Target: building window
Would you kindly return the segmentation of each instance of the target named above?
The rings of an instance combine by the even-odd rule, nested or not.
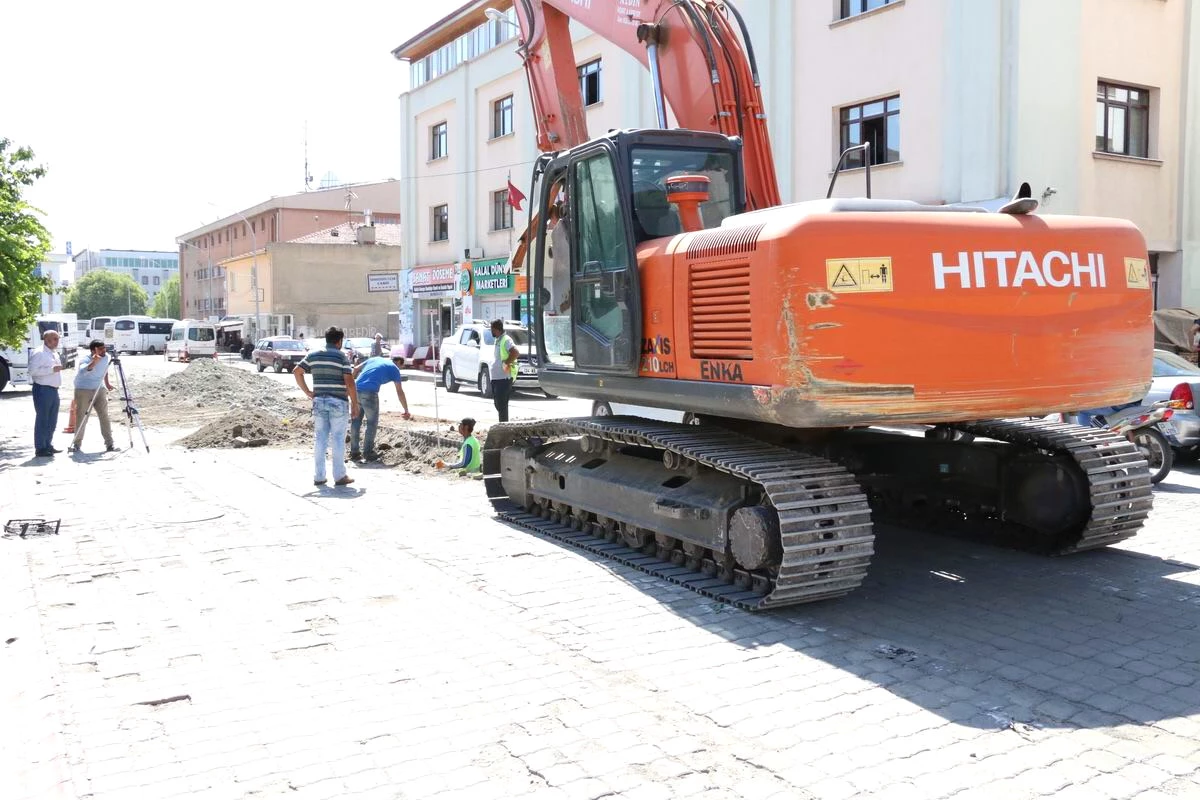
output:
[[[505,230],[513,228],[512,207],[508,201],[508,189],[496,191],[492,195],[492,211],[493,215],[492,230]]]
[[[446,157],[447,155],[447,123],[443,122],[431,127],[430,157],[431,161]]]
[[[900,161],[900,129],[899,124],[900,98],[896,96],[859,105],[844,107],[840,110],[841,151],[866,142],[870,143],[870,161],[872,165],[896,162]],[[864,167],[863,153],[859,151],[847,156],[845,168]]]
[[[1145,158],[1149,158],[1149,90],[1102,82],[1098,82],[1096,113],[1096,151]]]
[[[841,0],[840,7],[840,18],[844,19],[858,15],[887,5],[896,0]]]
[[[154,276],[153,279],[153,285],[158,286],[160,285],[160,277],[158,276]]]
[[[492,138],[496,138],[513,133],[513,96],[509,95],[493,103]]]
[[[600,102],[601,98],[600,84],[601,64],[600,58],[578,67],[581,94],[584,106],[588,106]]]
[[[147,276],[141,276],[141,283],[144,287],[149,285],[149,277]]]
[[[443,205],[435,206],[432,211],[432,241],[446,241],[448,238],[448,206],[444,204]]]

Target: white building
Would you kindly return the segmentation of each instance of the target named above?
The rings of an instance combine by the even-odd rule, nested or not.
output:
[[[75,276],[77,280],[90,271],[103,270],[129,275],[147,294],[147,308],[152,306],[156,296],[168,279],[179,272],[179,253],[168,251],[113,250],[105,249],[94,251],[85,249],[74,256]]]
[[[65,300],[65,292],[70,285],[74,274],[72,260],[69,254],[50,253],[35,271],[36,275],[49,278],[54,288],[52,292],[41,294],[40,314],[62,313]]]
[[[1198,59],[1188,59],[1200,27],[1188,1],[1095,0],[740,0],[760,68],[779,184],[785,202],[824,196],[843,145],[873,141],[873,195],[936,203],[999,204],[1027,180],[1047,213],[1113,216],[1133,219],[1148,239],[1157,306],[1200,305],[1200,130],[1185,99],[1200,86]],[[423,345],[435,337],[430,323],[453,324],[460,295],[452,280],[461,261],[507,257],[514,226],[521,231],[527,217],[507,218],[501,199],[508,175],[526,195],[536,150],[527,83],[516,53],[513,26],[486,20],[484,9],[512,4],[480,0],[468,3],[392,52],[410,64],[412,89],[400,96],[404,123],[402,196],[408,281],[401,303],[402,334]],[[575,26],[575,49],[592,135],[614,128],[654,127],[649,75],[631,56]],[[474,297],[473,317],[516,316],[515,293]],[[841,174],[834,195],[860,195],[865,191],[861,167]]]

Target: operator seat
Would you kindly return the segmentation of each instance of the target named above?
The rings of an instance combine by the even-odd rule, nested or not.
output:
[[[668,202],[665,190],[654,185],[649,185],[634,192],[633,201],[635,236],[638,242],[650,239],[673,236],[682,232],[682,227],[676,209]]]

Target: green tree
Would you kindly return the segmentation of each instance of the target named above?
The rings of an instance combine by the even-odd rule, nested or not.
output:
[[[153,315],[161,318],[180,319],[181,302],[180,297],[180,280],[178,274],[171,277],[161,288],[155,298],[152,310]]]
[[[0,343],[18,347],[40,308],[42,293],[50,291],[51,281],[39,275],[38,270],[51,248],[50,236],[36,215],[37,211],[22,199],[23,190],[45,175],[45,167],[32,165],[34,153],[27,146],[13,149],[9,139],[0,137]]]
[[[65,312],[77,314],[80,319],[91,319],[98,316],[115,316],[127,314],[146,314],[148,295],[129,275],[102,270],[96,270],[83,275],[68,291],[64,306]]]

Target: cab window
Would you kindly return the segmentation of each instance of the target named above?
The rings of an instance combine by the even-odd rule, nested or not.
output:
[[[576,164],[575,196],[573,205],[574,217],[577,222],[577,259],[575,263],[576,274],[599,270],[626,269],[630,261],[627,249],[627,233],[624,216],[621,212],[617,183],[611,160],[607,154],[601,153]]]

